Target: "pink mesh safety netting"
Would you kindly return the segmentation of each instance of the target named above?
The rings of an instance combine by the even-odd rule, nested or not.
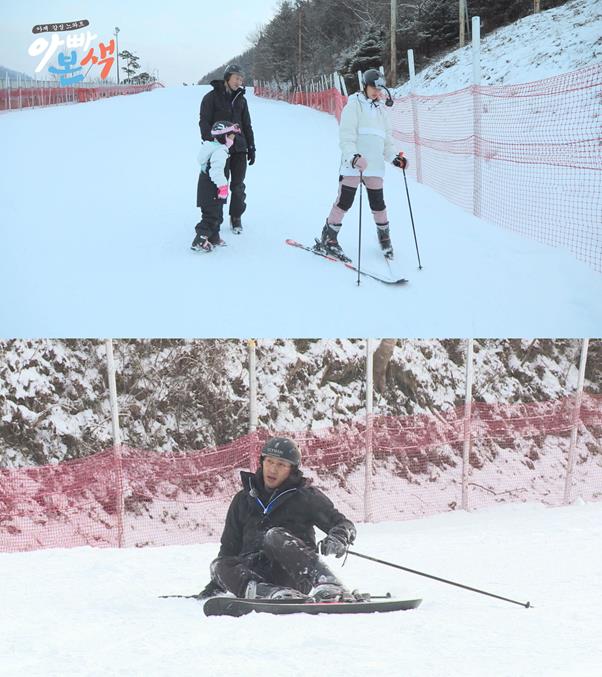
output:
[[[342,110],[347,100],[336,88],[332,88],[322,91],[289,91],[273,87],[265,86],[255,83],[254,88],[255,95],[276,100],[285,101],[292,104],[308,106],[336,116],[337,120],[340,120]]]
[[[97,546],[114,547],[200,543],[219,539],[229,501],[240,487],[239,470],[256,468],[261,447],[270,434],[289,435],[297,440],[302,450],[304,472],[350,519],[375,521],[407,519],[455,509],[462,503],[464,432],[470,430],[471,444],[466,476],[468,508],[477,508],[501,502],[538,501],[551,505],[563,504],[573,423],[578,422],[573,471],[569,481],[570,498],[602,499],[602,396],[585,395],[577,416],[575,396],[537,404],[473,404],[469,425],[463,407],[444,411],[400,417],[374,416],[369,427],[364,419],[331,428],[308,432],[258,432],[244,436],[225,446],[182,454],[162,454],[123,447],[120,454],[110,449],[84,459],[52,465],[0,470],[0,551],[20,551],[51,547]]]
[[[600,120],[602,105],[602,63],[587,68],[527,84],[473,86],[451,93],[429,96],[414,94],[395,99],[392,114],[394,136],[410,161],[408,170],[418,181],[431,187],[455,204],[490,222],[543,243],[567,249],[598,272],[602,272],[602,126]],[[317,93],[283,93],[259,86],[255,91],[259,95],[311,106],[335,114],[338,119],[346,99],[335,89]],[[400,181],[398,193],[404,192]]]
[[[158,87],[164,87],[161,83],[154,82],[146,85],[124,85],[114,86],[106,85],[94,87],[82,87],[70,86],[66,87],[52,86],[13,86],[0,89],[0,110],[13,110],[31,107],[39,107],[67,103],[81,103],[115,96],[135,94],[151,90]]]

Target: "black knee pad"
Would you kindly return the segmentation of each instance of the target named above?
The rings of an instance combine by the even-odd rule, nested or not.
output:
[[[378,211],[384,211],[386,207],[384,199],[383,189],[371,189],[367,189],[369,203],[371,211],[375,212]]]
[[[218,567],[220,560],[219,558],[215,558],[210,564],[210,574],[211,578],[215,580],[216,576],[216,568]]]
[[[279,549],[284,543],[287,537],[290,537],[289,531],[281,527],[272,527],[264,535],[263,549],[267,552]]]
[[[341,192],[339,200],[337,206],[344,211],[348,211],[351,207],[353,203],[355,195],[357,188],[344,185],[341,188]]]

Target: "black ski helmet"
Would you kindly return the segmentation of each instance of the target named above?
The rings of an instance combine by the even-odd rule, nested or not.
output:
[[[383,75],[379,70],[372,68],[374,69],[369,69],[363,73],[362,80],[364,93],[366,93],[367,86],[371,86],[386,90],[387,95],[385,106],[390,107],[394,104],[389,90],[386,86],[386,83]]]
[[[301,462],[301,453],[296,443],[292,439],[281,437],[275,437],[268,440],[263,447],[261,451],[261,459],[267,456],[288,462],[297,468]]]
[[[242,69],[239,65],[235,64],[231,64],[226,67],[223,78],[226,83],[232,74],[238,74],[242,77],[244,77],[244,73]]]
[[[363,87],[372,86],[377,87],[381,86],[385,84],[384,79],[380,71],[374,68],[368,70],[363,73],[362,77]]]
[[[227,134],[232,133],[239,134],[241,130],[238,123],[234,123],[229,121],[222,120],[214,123],[211,129],[211,134],[213,138],[221,143],[225,143]]]

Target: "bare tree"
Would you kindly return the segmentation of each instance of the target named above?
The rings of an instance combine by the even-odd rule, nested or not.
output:
[[[377,392],[383,394],[386,389],[386,380],[387,368],[392,356],[398,339],[382,339],[374,354],[373,368],[374,380],[374,385]]]

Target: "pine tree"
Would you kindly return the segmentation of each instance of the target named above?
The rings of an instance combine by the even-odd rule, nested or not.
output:
[[[349,55],[343,64],[342,71],[344,77],[349,91],[357,91],[359,84],[357,78],[357,71],[361,71],[362,73],[371,68],[379,68],[383,64],[385,47],[384,43],[385,37],[384,29],[380,26],[372,25],[368,29],[357,44],[355,48]]]

